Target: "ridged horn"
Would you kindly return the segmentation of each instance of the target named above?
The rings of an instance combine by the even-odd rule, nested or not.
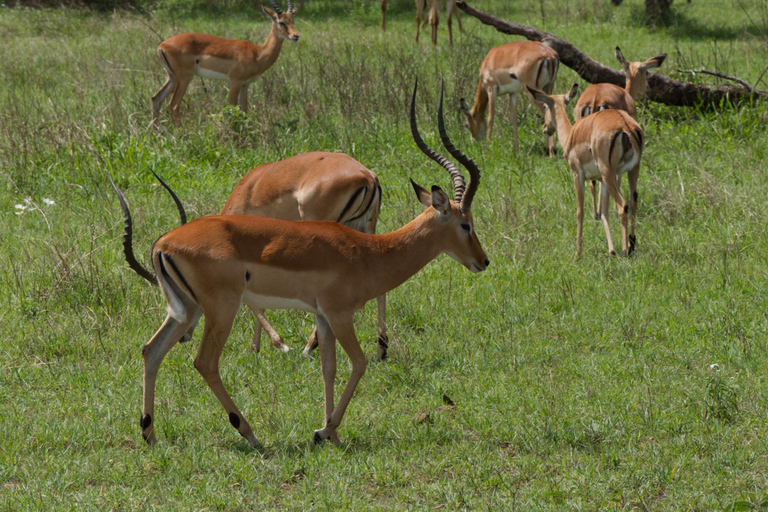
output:
[[[288,12],[292,11],[293,7],[291,1],[289,0],[287,0],[287,6]]]
[[[415,101],[418,83],[418,78],[415,83],[410,108],[410,125],[413,138],[416,144],[422,152],[445,169],[451,177],[453,183],[454,199],[457,203],[462,201],[465,188],[465,180],[456,166],[448,159],[431,149],[423,140],[418,130],[416,121],[415,110]]]
[[[282,14],[283,11],[279,8],[274,0],[270,0],[270,2],[274,10],[277,14]]]
[[[180,217],[181,225],[186,224],[187,220],[185,210],[179,198],[170,187],[170,186],[163,181],[152,169],[151,171],[152,173],[159,182],[169,193],[173,199],[177,207]]]
[[[467,212],[470,210],[472,201],[479,185],[481,174],[479,169],[473,160],[456,148],[450,140],[446,132],[444,124],[443,107],[444,83],[441,83],[440,97],[438,111],[438,127],[441,140],[446,150],[458,161],[466,168],[469,173],[470,177],[469,183],[462,197],[457,199],[463,212]]]

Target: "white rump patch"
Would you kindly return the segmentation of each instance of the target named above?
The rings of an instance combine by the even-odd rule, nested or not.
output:
[[[168,303],[166,310],[169,315],[182,324],[186,320],[187,312],[185,306],[168,282],[162,272],[160,272],[157,277],[160,285],[167,299]],[[161,261],[161,265],[167,269],[168,267],[163,253],[159,252]]]

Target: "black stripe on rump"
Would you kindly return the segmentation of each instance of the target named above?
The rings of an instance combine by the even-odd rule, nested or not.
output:
[[[345,207],[336,222],[342,223],[342,220],[351,208],[354,203],[357,199],[359,195],[367,190],[367,187],[362,187],[356,191],[352,196]]]
[[[198,300],[194,291],[190,286],[171,258],[168,254],[162,254],[171,266],[176,274],[178,275],[180,280],[183,285],[191,294],[196,303]],[[170,277],[167,272],[167,271],[162,263],[164,258],[161,258],[161,270],[165,276]]]

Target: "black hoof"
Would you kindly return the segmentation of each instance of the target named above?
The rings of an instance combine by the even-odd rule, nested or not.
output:
[[[600,221],[601,219],[601,215],[598,211],[596,214],[595,212],[595,220]]]
[[[616,256],[617,254],[615,250],[613,250],[610,252],[611,256]]]
[[[313,443],[315,444],[319,444],[323,442],[324,440],[321,436],[318,430],[313,433]]]

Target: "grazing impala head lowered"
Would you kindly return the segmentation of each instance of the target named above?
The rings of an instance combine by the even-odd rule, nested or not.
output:
[[[445,133],[442,118],[442,92],[439,111],[440,135],[446,149],[466,167],[470,175],[468,185],[452,163],[429,148],[419,136],[415,121],[415,90],[410,113],[414,138],[421,149],[450,173],[453,181],[454,202],[437,186],[430,193],[418,186],[414,187],[426,210],[410,223],[391,233],[380,235],[365,234],[333,221],[294,222],[247,215],[223,215],[198,218],[159,237],[150,251],[155,274],[147,277],[158,282],[166,299],[168,315],[158,331],[142,350],[145,371],[143,405],[140,423],[145,441],[154,444],[154,404],[155,386],[160,364],[167,353],[204,315],[207,320],[194,365],[224,408],[231,425],[254,446],[260,443],[223,385],[219,370],[219,360],[236,316],[243,303],[253,308],[300,309],[315,314],[325,394],[325,415],[323,427],[313,432],[316,443],[329,438],[339,445],[337,430],[356,387],[366,370],[366,360],[355,334],[353,316],[367,301],[399,286],[440,254],[449,254],[474,272],[485,270],[490,263],[474,232],[471,207],[481,174],[475,163],[453,146]],[[337,339],[353,364],[350,376],[337,405],[334,400]],[[130,215],[125,205],[126,233],[131,229]]]

